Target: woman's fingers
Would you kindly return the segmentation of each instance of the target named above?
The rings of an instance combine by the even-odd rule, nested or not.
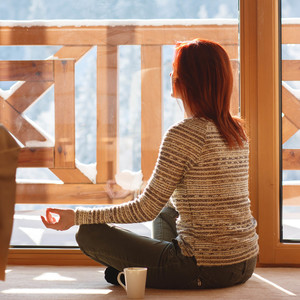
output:
[[[43,216],[41,216],[41,219],[46,228],[48,228],[56,230],[66,230],[73,226],[74,224],[74,218],[75,214],[74,210],[70,209],[63,209],[47,208],[46,213],[46,218]],[[58,220],[51,214],[55,214],[59,216]]]
[[[54,224],[50,222],[43,216],[41,216],[41,219],[46,228],[57,229],[55,228],[54,228],[56,224]]]
[[[58,222],[54,223],[50,223],[44,218],[46,217],[41,216],[41,219],[46,228],[57,230],[66,230],[62,228],[65,228]]]
[[[53,209],[47,209],[46,212],[46,217],[48,222],[52,224],[53,224],[57,222],[55,218],[51,213],[51,210]]]
[[[41,215],[41,219],[43,223],[46,227],[48,226],[48,222],[43,215],[42,217]]]

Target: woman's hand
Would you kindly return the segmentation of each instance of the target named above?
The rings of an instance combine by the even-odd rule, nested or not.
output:
[[[75,211],[71,209],[63,209],[47,208],[46,213],[46,218],[43,216],[41,216],[41,219],[45,226],[48,228],[61,231],[67,230],[74,225],[75,225]],[[59,216],[58,220],[52,215],[54,214]]]

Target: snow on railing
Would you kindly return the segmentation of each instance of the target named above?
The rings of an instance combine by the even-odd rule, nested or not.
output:
[[[154,19],[148,20],[144,19],[140,19],[104,20],[44,20],[24,21],[8,20],[4,20],[0,21],[0,27],[33,27],[37,26],[56,27],[66,27],[73,26],[77,27],[96,26],[108,26],[112,27],[119,26],[173,26],[177,25],[184,26],[214,25],[238,25],[238,19],[221,19],[215,18],[217,19]]]

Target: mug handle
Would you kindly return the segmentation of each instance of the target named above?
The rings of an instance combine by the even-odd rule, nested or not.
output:
[[[120,278],[121,275],[123,274],[125,276],[124,272],[119,272],[118,277],[117,275],[117,280],[120,285],[126,290],[124,291],[127,291],[126,287],[122,282]]]

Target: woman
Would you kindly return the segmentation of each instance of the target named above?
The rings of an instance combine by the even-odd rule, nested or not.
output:
[[[231,116],[229,111],[233,80],[230,62],[227,54],[221,46],[211,41],[196,39],[192,41],[178,43],[175,52],[172,78],[173,96],[182,99],[187,118],[171,127],[164,136],[155,168],[146,188],[139,198],[124,204],[106,208],[66,210],[48,209],[46,217],[42,219],[46,227],[58,230],[65,230],[76,224],[80,226],[76,237],[81,250],[93,259],[107,266],[105,277],[109,282],[116,283],[116,276],[123,268],[133,266],[144,266],[148,268],[147,287],[187,289],[198,288],[220,288],[242,283],[251,277],[255,267],[258,250],[256,227],[256,222],[251,214],[248,196],[248,143],[240,120]],[[144,237],[106,224],[109,223],[133,223],[154,220],[154,239]],[[60,218],[57,223],[52,217],[51,213],[58,214]]]

